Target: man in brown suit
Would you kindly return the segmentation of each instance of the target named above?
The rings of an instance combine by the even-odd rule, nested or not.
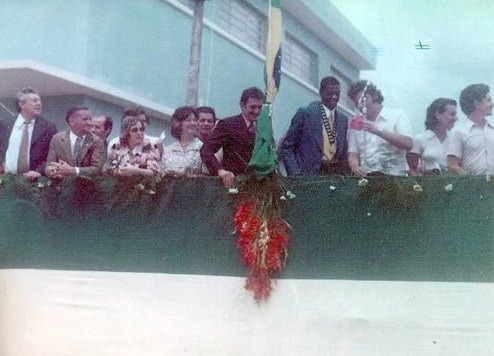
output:
[[[70,130],[56,134],[51,141],[47,159],[47,164],[45,172],[46,176],[52,179],[60,180],[68,176],[89,176],[101,173],[105,158],[104,142],[100,137],[90,132],[91,128],[90,124],[91,116],[89,109],[83,106],[74,106],[68,110],[66,117]]]

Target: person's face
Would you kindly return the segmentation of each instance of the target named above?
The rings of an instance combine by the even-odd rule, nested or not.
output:
[[[251,122],[253,122],[257,120],[260,114],[262,108],[263,102],[263,100],[249,97],[246,103],[240,103],[241,109],[242,114],[244,118]]]
[[[145,130],[145,126],[139,121],[133,125],[129,128],[129,146],[133,148],[134,147],[142,143],[144,138]]]
[[[364,107],[366,111],[367,112],[372,112],[372,109],[375,103],[374,99],[368,92],[360,102],[359,102],[354,101],[356,106],[360,112],[364,112]],[[361,97],[362,93],[359,93],[356,100]]]
[[[198,116],[199,136],[206,137],[210,135],[214,127],[214,118],[212,113],[208,113],[200,112]]]
[[[91,114],[89,110],[78,110],[71,115],[69,119],[69,125],[73,133],[79,136],[82,136],[90,132],[91,128],[90,122],[91,120]]]
[[[437,112],[436,117],[438,121],[438,125],[448,130],[451,130],[457,120],[457,113],[456,106],[454,105],[449,104],[447,105],[446,106],[446,110],[442,113],[438,113]]]
[[[336,107],[340,97],[340,86],[338,85],[328,85],[320,91],[321,102],[328,108],[332,110]]]
[[[480,102],[476,102],[476,106],[477,110],[479,110],[481,114],[485,116],[489,116],[492,115],[493,104],[492,99],[489,93],[487,93],[483,100]]]
[[[190,113],[188,117],[181,123],[181,136],[187,135],[191,136],[190,135],[194,136],[197,134],[198,126],[198,120],[196,116],[192,113]]]
[[[109,133],[109,130],[105,130],[104,125],[105,121],[105,117],[96,117],[92,119],[90,123],[91,127],[91,131],[94,135],[95,134],[105,140]]]
[[[19,103],[20,109],[21,107],[21,112],[24,117],[28,119],[31,119],[37,115],[41,114],[42,107],[42,103],[40,98],[39,95],[32,93],[28,94],[26,94],[24,99],[22,103],[20,101]]]

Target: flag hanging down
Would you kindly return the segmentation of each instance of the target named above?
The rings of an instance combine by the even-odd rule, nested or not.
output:
[[[269,26],[264,77],[266,89],[266,95],[265,102],[257,123],[257,133],[254,147],[249,165],[258,180],[260,180],[274,172],[278,164],[275,143],[273,136],[271,113],[271,106],[279,89],[281,72],[281,26],[282,22],[281,11],[281,0],[270,0],[269,7]]]
[[[269,28],[267,45],[266,56],[265,71],[264,76],[266,87],[266,103],[272,104],[279,89],[281,72],[281,47],[282,21],[280,4],[281,6],[281,0],[270,0],[269,17]]]

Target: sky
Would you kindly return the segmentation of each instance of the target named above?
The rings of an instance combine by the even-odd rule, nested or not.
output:
[[[437,97],[449,97],[458,101],[459,94],[464,87],[474,83],[484,83],[494,87],[494,0],[330,0],[372,44],[377,50],[377,68],[372,71],[362,71],[360,77],[372,81],[382,92],[385,98],[384,105],[402,108],[407,113],[416,134],[425,130],[424,124],[426,107]],[[430,49],[419,50],[414,47],[419,41],[430,46]],[[458,119],[465,119],[464,115],[458,106]]]

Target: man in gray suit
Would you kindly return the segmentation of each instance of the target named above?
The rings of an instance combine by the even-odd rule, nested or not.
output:
[[[105,158],[104,143],[100,137],[90,132],[91,128],[90,124],[91,116],[89,109],[83,106],[74,106],[68,110],[65,118],[71,130],[56,134],[51,141],[47,159],[48,163],[45,172],[46,176],[55,180],[60,180],[68,176],[89,176],[101,173]]]

